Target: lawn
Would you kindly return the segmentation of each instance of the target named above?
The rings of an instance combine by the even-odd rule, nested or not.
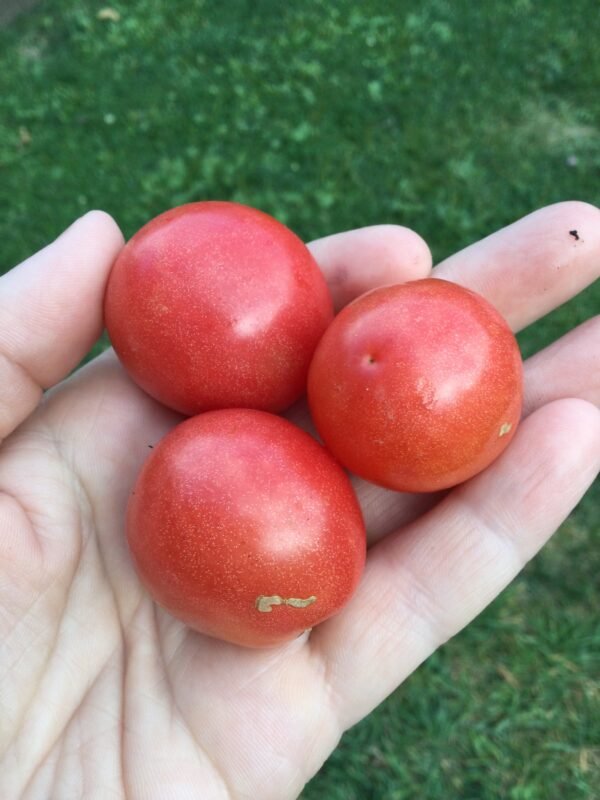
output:
[[[77,216],[94,206],[112,213],[128,236],[158,211],[196,198],[225,198],[246,202],[274,214],[306,239],[370,223],[395,222],[414,228],[428,241],[437,260],[538,207],[572,197],[600,204],[600,17],[597,0],[580,0],[572,10],[561,0],[512,0],[502,3],[389,0],[284,3],[273,0],[114,0],[53,0],[18,19],[0,32],[0,225],[2,272],[56,235]],[[337,751],[303,793],[303,800],[580,800],[600,797],[600,634],[597,613],[600,584],[600,490],[591,491],[546,550],[477,621],[435,655],[372,715],[347,733]],[[598,284],[519,336],[525,356],[600,310]]]

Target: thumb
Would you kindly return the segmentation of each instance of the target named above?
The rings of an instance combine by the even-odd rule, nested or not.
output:
[[[110,216],[101,211],[92,211],[79,219],[51,244],[0,278],[0,439],[4,439],[35,409],[44,390],[59,381],[77,365],[100,335],[103,327],[103,295],[110,268],[123,243],[122,233]]]

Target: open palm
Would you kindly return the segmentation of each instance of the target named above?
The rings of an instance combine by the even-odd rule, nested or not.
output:
[[[117,798],[294,799],[334,748],[342,732],[376,706],[437,647],[463,627],[497,595],[551,535],[590,485],[600,466],[599,322],[591,320],[527,362],[525,419],[506,453],[485,472],[442,497],[411,497],[355,482],[367,523],[371,545],[365,574],[356,596],[342,613],[287,646],[264,651],[245,650],[192,632],[154,605],[136,578],[125,545],[123,522],[127,497],[148,449],[180,419],[138,390],[109,351],[59,384],[87,351],[102,329],[102,295],[110,266],[123,241],[111,218],[96,211],[79,220],[57,241],[0,280],[0,514],[0,798],[26,798]],[[600,271],[600,211],[579,202],[545,208],[445,261],[433,273],[482,292],[518,330],[585,288]],[[372,286],[427,276],[432,266],[428,249],[415,233],[391,225],[330,236],[311,245],[339,306]],[[291,414],[302,424],[307,412],[297,407]]]

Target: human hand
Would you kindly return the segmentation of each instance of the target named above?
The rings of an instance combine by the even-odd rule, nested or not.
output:
[[[482,474],[442,496],[407,496],[355,481],[368,527],[371,547],[364,577],[355,597],[342,613],[284,647],[263,651],[247,650],[196,634],[155,606],[138,581],[127,553],[123,523],[128,494],[148,451],[180,418],[138,390],[109,351],[63,381],[101,332],[103,291],[110,266],[123,241],[117,227],[105,214],[95,212],[78,221],[54,243],[0,280],[0,522],[0,795],[3,799],[184,798],[294,798],[329,755],[343,731],[367,714],[440,645],[475,617],[511,580],[557,528],[585,492],[600,467],[599,317],[585,323],[525,363],[525,418],[508,450]],[[563,203],[537,212],[445,261],[433,273],[477,290],[495,304],[516,330],[524,327],[586,287],[600,272],[600,211],[582,203]],[[404,228],[381,226],[335,235],[311,245],[328,279],[338,307],[374,285],[426,277],[432,261],[423,240]],[[290,416],[302,423],[306,412],[297,407]],[[52,387],[40,401],[41,387]]]

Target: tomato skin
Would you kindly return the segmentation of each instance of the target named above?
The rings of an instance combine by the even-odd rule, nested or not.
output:
[[[505,448],[515,434],[522,408],[522,363],[517,343],[505,320],[484,298],[462,287],[443,280],[430,278],[376,289],[363,295],[344,309],[327,330],[316,351],[309,371],[308,400],[315,425],[330,452],[348,469],[367,480],[398,491],[427,492],[451,487],[468,479],[489,465]]]
[[[248,407],[278,412],[291,405],[304,392],[308,367],[316,345],[333,316],[332,302],[324,278],[308,249],[292,231],[265,213],[237,203],[211,201],[186,204],[161,214],[138,231],[124,247],[112,267],[105,298],[105,321],[113,346],[131,377],[149,394],[167,406],[188,415],[215,408]]]
[[[287,641],[339,611],[354,592],[365,564],[366,536],[360,508],[348,477],[325,449],[306,433],[278,416],[260,411],[232,409],[209,412],[182,422],[155,447],[140,474],[127,509],[127,539],[139,575],[155,601],[199,632],[249,647],[268,647]],[[266,597],[303,601],[307,605],[268,604]],[[259,610],[256,605],[260,598],[271,611]]]

